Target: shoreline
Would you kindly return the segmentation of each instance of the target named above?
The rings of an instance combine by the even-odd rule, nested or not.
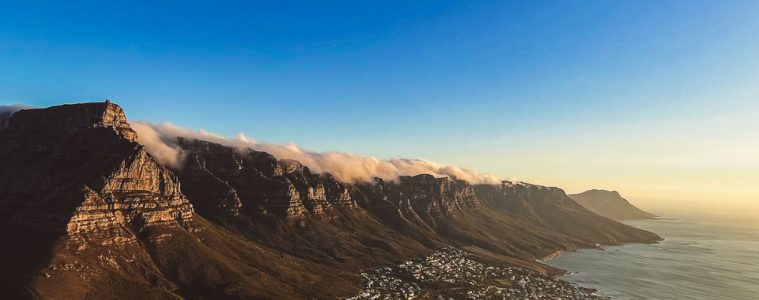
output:
[[[549,261],[557,258],[561,256],[566,253],[570,252],[572,251],[564,250],[558,250],[542,258],[538,259],[539,262]]]
[[[600,286],[588,286],[584,283],[569,280],[564,278],[578,272],[575,270],[560,268],[549,263],[549,262],[558,258],[566,254],[580,251],[582,249],[593,249],[603,251],[607,251],[607,247],[618,246],[622,246],[634,244],[648,244],[648,245],[661,243],[665,238],[657,235],[659,234],[654,233],[660,238],[656,241],[645,241],[623,242],[608,244],[601,244],[597,243],[592,247],[584,247],[566,250],[557,250],[543,257],[535,260],[536,262],[561,269],[563,273],[555,277],[556,279],[573,284],[574,285],[592,290],[596,292],[596,295],[601,297],[604,299],[609,299],[606,293],[608,293]],[[650,221],[667,220],[661,217],[646,219]],[[637,228],[637,226],[634,226],[627,223],[622,223],[626,225]]]
[[[618,243],[612,244],[596,244],[595,247],[586,247],[568,250],[558,250],[551,253],[543,257],[534,260],[538,262],[543,262],[553,260],[565,254],[570,253],[576,252],[581,249],[593,249],[597,250],[606,251],[606,247],[616,246],[620,246],[632,244],[656,244],[660,243],[665,240],[663,237],[660,237],[660,240],[648,242],[649,241],[625,242]]]

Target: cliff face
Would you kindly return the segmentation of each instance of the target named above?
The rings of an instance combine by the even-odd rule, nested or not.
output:
[[[21,110],[13,115],[5,129],[0,132],[0,183],[0,213],[3,220],[16,224],[23,224],[54,232],[65,232],[76,247],[86,247],[88,243],[110,244],[135,242],[135,233],[151,226],[175,226],[190,227],[192,220],[192,206],[180,192],[178,180],[171,172],[154,161],[141,145],[136,142],[136,135],[126,122],[126,118],[121,108],[111,103],[95,103],[84,105],[71,105],[42,109]]]
[[[329,174],[315,174],[297,161],[280,160],[267,153],[246,149],[237,149],[199,140],[179,138],[177,142],[186,157],[183,166],[175,170],[183,184],[183,191],[192,201],[201,213],[210,216],[235,216],[241,213],[254,219],[275,218],[291,223],[296,223],[304,219],[341,218],[345,212],[369,212],[379,214],[391,213],[433,229],[438,221],[464,212],[477,210],[480,204],[472,186],[465,181],[446,178],[436,178],[428,174],[400,177],[397,182],[386,182],[378,178],[373,184],[363,183],[342,183]]]
[[[354,185],[354,196],[362,207],[393,226],[402,226],[405,221],[434,232],[440,223],[463,213],[476,211],[480,206],[480,202],[474,193],[474,189],[465,181],[446,178],[437,178],[428,174],[421,174],[416,176],[408,176],[400,177],[397,182],[393,181],[389,182],[376,178],[372,184],[358,183]]]
[[[445,216],[466,210],[475,210],[479,207],[480,201],[475,195],[474,190],[468,182],[449,178],[436,178],[431,175],[425,174],[421,174],[413,177],[409,176],[400,177],[399,182],[395,187],[402,193],[408,196],[415,205],[429,214],[434,214]]]
[[[351,209],[356,207],[346,185],[338,181],[328,174],[314,174],[306,167],[295,161],[279,160],[267,153],[254,151],[249,149],[235,149],[204,141],[179,138],[178,143],[187,156],[184,166],[176,171],[182,180],[187,183],[184,192],[198,204],[198,209],[210,214],[228,214],[235,215],[241,212],[251,216],[273,215],[291,221],[297,221],[306,217],[335,217],[337,209]]]
[[[336,282],[343,284],[318,295],[350,295],[350,286],[361,284],[353,274],[339,275],[340,271],[272,250],[229,233],[195,215],[193,207],[183,193],[179,180],[172,171],[158,164],[136,139],[136,133],[131,129],[121,108],[111,102],[70,105],[18,111],[8,118],[0,132],[0,229],[5,247],[0,247],[0,294],[13,299],[40,298],[125,298],[170,299],[185,296],[212,298],[270,298],[276,295],[284,297],[313,297],[318,289]],[[225,162],[213,160],[207,165],[199,165],[189,171],[206,175],[197,180],[210,183],[206,193],[220,200],[214,211],[233,214],[244,206],[234,190],[204,171],[206,167],[219,169]],[[307,196],[315,201],[325,198],[336,187],[319,181]],[[259,168],[270,173],[285,174],[293,169],[272,164],[273,169]],[[272,162],[253,159],[242,164]]]
[[[656,216],[650,213],[644,211],[634,206],[621,196],[617,191],[594,190],[596,189],[577,194],[569,195],[569,197],[588,209],[598,214],[612,219],[619,220],[646,219],[655,218]]]

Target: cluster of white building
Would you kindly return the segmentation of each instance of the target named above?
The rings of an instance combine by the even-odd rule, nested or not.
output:
[[[419,296],[421,289],[418,284],[397,278],[392,275],[392,267],[387,267],[376,270],[371,273],[362,273],[361,275],[365,278],[366,282],[364,289],[359,295],[349,298],[349,300],[368,299],[415,299]]]
[[[468,258],[465,251],[452,247],[446,247],[420,261],[407,261],[395,267],[386,267],[362,274],[366,280],[365,288],[360,294],[348,299],[416,299],[420,297],[444,300],[449,299],[606,299],[595,294],[593,290],[584,288],[531,271],[522,268],[490,266]]]

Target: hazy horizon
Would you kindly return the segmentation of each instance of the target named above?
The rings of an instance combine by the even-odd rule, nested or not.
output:
[[[130,121],[171,122],[181,127],[214,132],[233,139],[240,132],[255,140],[273,144],[293,144],[317,152],[342,151],[381,159],[420,158],[503,178],[559,187],[572,194],[593,188],[617,191],[640,208],[665,217],[680,215],[716,215],[746,219],[759,211],[759,88],[755,83],[759,75],[758,2],[611,2],[507,4],[495,1],[471,2],[390,2],[367,5],[339,2],[321,5],[297,2],[284,7],[242,2],[224,5],[163,3],[147,8],[126,4],[101,3],[96,5],[50,4],[43,8],[16,2],[0,13],[0,105],[25,104],[39,107],[75,102],[111,100],[123,106]]]

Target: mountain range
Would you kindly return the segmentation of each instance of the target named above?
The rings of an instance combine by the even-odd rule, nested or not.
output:
[[[316,173],[298,161],[279,159],[270,154],[247,148],[232,147],[189,137],[176,139],[184,157],[180,166],[161,165],[140,142],[120,106],[108,101],[22,110],[3,116],[0,129],[0,230],[5,247],[0,247],[0,289],[7,298],[101,299],[106,298],[174,299],[325,298],[347,297],[356,294],[364,282],[361,271],[402,262],[450,246],[468,249],[474,258],[524,268],[551,275],[563,272],[535,260],[559,251],[632,242],[652,243],[662,239],[656,234],[625,225],[583,207],[558,188],[508,181],[497,184],[473,184],[457,178],[418,174],[387,180],[344,182],[327,173]]]

